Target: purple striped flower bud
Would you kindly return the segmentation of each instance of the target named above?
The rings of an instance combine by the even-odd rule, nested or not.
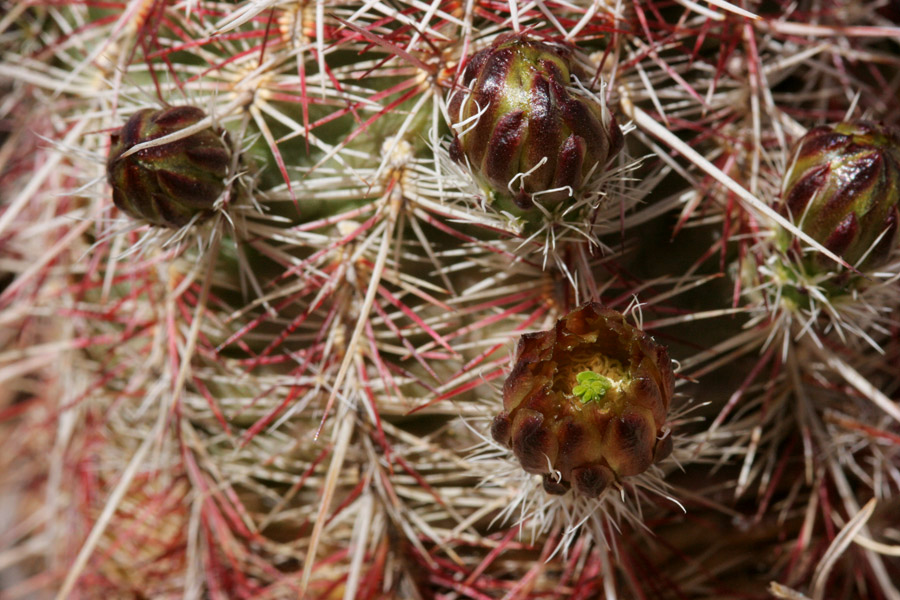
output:
[[[451,157],[461,163],[467,161],[484,186],[489,189],[496,200],[510,200],[520,209],[530,208],[535,197],[544,205],[562,202],[582,188],[591,170],[602,171],[623,146],[622,134],[613,116],[598,98],[577,88],[571,80],[573,74],[580,75],[570,47],[532,40],[522,35],[502,36],[491,46],[469,57],[461,85],[450,98],[448,110],[455,134],[451,147]]]
[[[781,211],[815,240],[860,270],[870,270],[883,264],[897,243],[900,199],[900,131],[864,122],[846,123],[819,127],[809,131],[795,146],[789,168],[783,179]],[[833,269],[834,265],[823,255],[817,253],[803,258],[804,268],[810,273]],[[787,250],[793,242],[783,230],[778,237],[783,250]]]
[[[225,189],[225,179],[231,155],[230,150],[220,130],[206,129],[176,141],[141,150],[126,157],[121,156],[134,146],[184,129],[204,119],[206,115],[201,109],[189,106],[179,106],[160,110],[144,109],[134,114],[120,131],[113,135],[107,166],[108,180],[113,190],[113,201],[118,208],[130,216],[161,227],[178,228],[187,224],[197,214],[206,219],[210,214],[215,202]]]
[[[511,448],[527,472],[544,475],[544,487],[549,493],[562,494],[571,487],[578,493],[592,497],[598,497],[608,485],[622,477],[638,475],[672,452],[672,443],[665,425],[670,401],[674,391],[674,373],[666,349],[642,331],[627,323],[622,313],[590,302],[565,316],[552,330],[524,335],[519,342],[515,366],[505,383],[503,393],[504,411],[493,420],[492,436],[499,443]]]

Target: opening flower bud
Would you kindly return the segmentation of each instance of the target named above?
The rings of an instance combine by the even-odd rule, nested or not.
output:
[[[864,122],[845,122],[832,126],[817,127],[811,130],[797,142],[783,180],[781,212],[808,235],[861,271],[870,270],[884,264],[897,243],[900,199],[900,132],[891,128]],[[800,245],[785,231],[780,231],[778,239],[782,249],[798,260],[808,275],[831,271],[837,267],[821,253],[807,254],[801,258]]]
[[[515,365],[505,383],[503,392],[504,410],[493,421],[492,435],[496,441],[511,448],[527,472],[544,475],[545,488],[549,493],[561,494],[573,487],[577,493],[598,497],[609,484],[623,477],[638,475],[671,452],[671,443],[665,423],[674,387],[674,374],[667,350],[642,331],[626,322],[623,314],[596,303],[589,303],[561,318],[553,330],[523,335],[519,342]]]
[[[468,162],[481,184],[507,209],[528,209],[536,198],[544,205],[562,202],[580,190],[591,172],[600,173],[623,146],[622,133],[602,99],[573,84],[572,75],[582,77],[570,47],[533,40],[516,34],[498,38],[493,45],[469,57],[460,87],[451,96],[448,109],[455,136],[451,146],[451,156],[460,163]]]
[[[122,156],[134,146],[180,131],[206,118],[205,112],[198,108],[189,106],[178,106],[161,110],[145,109],[137,112],[129,119],[121,130],[111,136],[111,146],[107,164],[107,178],[113,190],[113,201],[118,208],[130,216],[161,227],[178,228],[188,224],[197,214],[202,219],[209,216],[216,201],[225,189],[225,181],[231,153],[222,130],[206,129],[172,142],[144,149],[127,156]]]

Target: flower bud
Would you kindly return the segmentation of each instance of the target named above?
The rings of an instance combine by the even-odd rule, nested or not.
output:
[[[844,122],[831,127],[825,126],[812,129],[795,145],[789,169],[784,176],[781,209],[801,230],[859,270],[870,270],[883,264],[897,243],[900,199],[900,131],[864,122]],[[834,265],[823,255],[817,253],[802,260],[807,272],[815,273],[833,269]],[[779,243],[785,251],[792,241],[785,231],[779,233]]]
[[[121,130],[111,136],[111,146],[107,164],[107,176],[113,191],[113,201],[118,208],[130,216],[161,227],[178,228],[184,226],[197,214],[204,218],[210,214],[214,204],[224,190],[230,155],[230,151],[220,130],[206,129],[176,141],[144,149],[125,157],[121,156],[135,145],[179,131],[204,119],[206,115],[201,109],[189,106],[179,106],[160,110],[144,109],[134,114]]]
[[[472,55],[463,74],[462,87],[451,95],[448,110],[456,134],[451,146],[451,156],[460,163],[468,162],[482,185],[492,192],[493,200],[510,200],[520,209],[531,208],[534,196],[546,205],[561,202],[579,190],[592,170],[601,172],[623,146],[622,134],[614,118],[601,100],[570,84],[571,74],[580,75],[571,47],[532,40],[522,35],[502,36],[491,46]]]
[[[503,388],[504,411],[493,420],[492,436],[498,442],[511,448],[527,472],[544,475],[544,487],[549,493],[561,494],[571,487],[581,494],[597,498],[610,483],[624,477],[638,475],[671,452],[672,446],[665,423],[670,401],[674,391],[674,373],[666,349],[645,333],[628,323],[621,313],[594,303],[588,303],[559,320],[554,330],[523,335],[518,344],[516,362]]]

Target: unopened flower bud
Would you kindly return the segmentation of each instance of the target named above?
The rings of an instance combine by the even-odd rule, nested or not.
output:
[[[221,131],[206,129],[176,141],[144,149],[125,157],[121,156],[134,146],[184,129],[204,119],[206,115],[201,109],[189,106],[178,106],[161,110],[143,109],[134,114],[120,131],[114,134],[107,163],[107,176],[113,191],[113,201],[118,208],[130,216],[161,227],[177,228],[186,225],[196,214],[203,218],[210,214],[214,204],[225,189],[225,180],[231,154]]]
[[[499,38],[493,45],[476,53],[469,58],[459,89],[451,97],[448,109],[455,136],[451,146],[451,156],[460,163],[468,162],[481,184],[490,190],[495,200],[511,200],[520,210],[532,207],[533,197],[545,204],[559,203],[580,190],[591,171],[601,172],[623,146],[622,134],[614,118],[601,99],[574,86],[571,75],[580,75],[571,47],[528,39],[525,35],[516,34]]]
[[[848,123],[813,128],[796,144],[788,170],[784,176],[781,209],[801,230],[859,270],[870,270],[883,264],[897,243],[900,199],[900,131],[864,122]],[[806,270],[811,274],[835,267],[824,255],[816,253],[803,259]],[[778,237],[785,251],[790,245],[791,239],[783,230]]]
[[[492,435],[496,441],[511,448],[527,472],[544,475],[544,488],[551,493],[561,494],[571,487],[581,494],[597,498],[610,483],[625,477],[638,475],[671,452],[672,444],[665,423],[674,388],[674,373],[666,349],[641,330],[627,323],[622,313],[590,302],[560,319],[554,329],[525,335],[519,341],[515,366],[505,383],[503,391],[504,411],[493,420]]]

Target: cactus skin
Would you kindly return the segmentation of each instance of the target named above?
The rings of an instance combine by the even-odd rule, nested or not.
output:
[[[781,211],[792,219],[805,233],[861,271],[871,270],[885,263],[897,242],[900,198],[900,131],[866,122],[845,122],[832,126],[822,126],[810,130],[795,146],[789,168],[783,179]],[[803,259],[802,263],[807,273],[814,274],[834,270],[834,265],[823,255],[816,253]],[[780,230],[778,239],[782,250],[788,250],[792,241],[787,232]]]
[[[107,165],[108,180],[113,190],[113,201],[118,208],[133,218],[143,220],[160,227],[179,228],[187,224],[197,214],[202,220],[210,215],[215,202],[225,189],[225,180],[230,159],[230,152],[220,131],[207,129],[182,139],[160,146],[145,149],[126,157],[120,157],[134,145],[170,134],[190,126],[205,118],[205,112],[193,106],[177,106],[161,110],[143,109],[134,114],[119,131],[111,136],[111,145]]]
[[[462,164],[468,161],[476,175],[504,209],[527,209],[533,206],[533,194],[567,186],[575,193],[582,187],[586,176],[593,167],[602,170],[623,147],[623,138],[615,119],[605,106],[593,99],[569,89],[570,74],[584,75],[578,72],[571,48],[528,39],[522,35],[502,36],[491,46],[471,55],[463,75],[462,86],[450,97],[449,110],[451,124],[456,125],[473,118],[483,109],[474,128],[471,121],[460,126],[451,145],[451,157]],[[571,194],[564,190],[538,195],[542,204],[551,205],[568,199]],[[533,170],[529,175],[508,186],[513,176]],[[546,163],[536,167],[545,157]]]
[[[670,401],[674,391],[674,375],[667,350],[642,331],[627,323],[621,313],[596,303],[588,303],[559,320],[554,329],[523,335],[518,344],[516,363],[503,388],[504,410],[493,421],[491,432],[496,441],[511,448],[527,472],[544,475],[544,487],[549,493],[562,494],[572,487],[577,493],[597,498],[610,483],[624,477],[638,475],[671,452],[672,446],[665,423]],[[612,385],[600,398],[586,399],[575,390],[584,384],[586,370],[609,380]]]

